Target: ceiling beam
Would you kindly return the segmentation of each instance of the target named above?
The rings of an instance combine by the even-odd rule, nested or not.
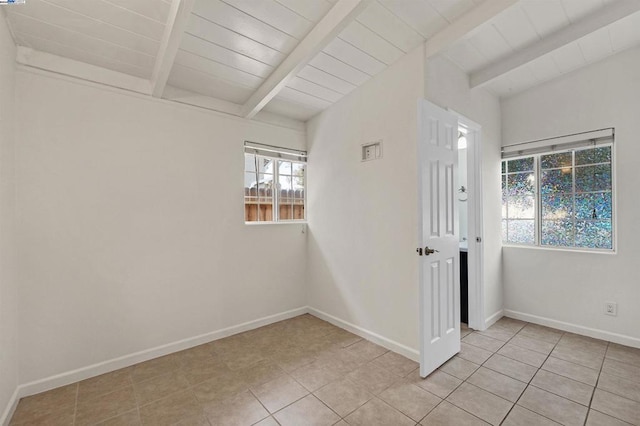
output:
[[[16,62],[20,64],[43,70],[48,71],[114,87],[123,89],[147,95],[151,95],[151,85],[149,80],[137,77],[78,61],[73,60],[18,45],[16,52]]]
[[[151,79],[152,91],[152,96],[157,97],[161,97],[167,83],[169,76],[172,67],[191,13],[196,0],[173,0],[171,6],[160,47],[157,55],[155,64]]]
[[[610,3],[602,9],[595,11],[577,22],[565,27],[525,48],[509,56],[471,74],[470,79],[470,87],[476,87],[481,86],[490,82],[505,74],[531,62],[540,57],[560,48],[621,19],[633,13],[640,11],[640,1],[634,0],[622,0]]]
[[[425,51],[426,59],[434,56],[450,47],[469,33],[481,25],[492,19],[506,9],[515,4],[518,0],[485,0],[485,1],[466,12],[447,26],[428,39],[425,44]]]
[[[281,89],[317,54],[328,44],[350,23],[369,5],[371,0],[339,0],[314,28],[305,36],[284,60],[267,78],[245,103],[242,108],[242,115],[247,118],[252,118],[274,97],[278,94]]]

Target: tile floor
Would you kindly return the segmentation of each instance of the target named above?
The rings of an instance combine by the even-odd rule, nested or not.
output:
[[[417,363],[309,315],[295,318],[86,380],[21,400],[10,425],[258,425],[262,426],[343,425],[523,425],[640,425],[640,350],[505,318],[483,332],[462,329],[462,351],[425,380],[419,377]]]

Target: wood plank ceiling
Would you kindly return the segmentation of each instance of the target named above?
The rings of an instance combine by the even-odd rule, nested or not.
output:
[[[337,0],[195,0],[186,21],[167,84],[183,93],[212,98],[218,102],[240,108],[326,15]],[[306,62],[267,105],[265,111],[304,121],[331,105],[476,7],[482,4],[482,0],[371,0],[367,7],[318,53]],[[171,17],[173,0],[28,0],[26,5],[3,8],[18,45],[137,77],[151,80]],[[504,59],[618,2],[639,0],[521,0],[455,42],[443,54],[471,76]],[[586,35],[482,84],[486,88],[499,96],[507,96],[640,43],[640,14],[634,13]]]

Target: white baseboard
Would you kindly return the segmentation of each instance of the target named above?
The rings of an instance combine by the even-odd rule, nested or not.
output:
[[[308,313],[309,313],[334,325],[382,346],[392,351],[400,354],[419,363],[419,351],[389,339],[378,334],[338,318],[312,307],[308,307]]]
[[[12,417],[19,401],[19,388],[16,388],[9,401],[5,409],[0,418],[0,425],[7,426],[9,425],[10,420]]]
[[[102,362],[21,385],[16,390],[17,398],[32,395],[123,368],[142,362],[207,343],[229,336],[308,313],[307,307],[301,307],[292,310],[272,315],[219,330],[185,339]]]
[[[640,339],[633,337],[607,331],[588,327],[544,317],[511,310],[504,310],[504,315],[508,317],[537,324],[550,327],[569,332],[612,342],[631,347],[640,348]]]
[[[489,327],[495,323],[501,318],[505,315],[505,311],[501,309],[485,319],[485,329]]]

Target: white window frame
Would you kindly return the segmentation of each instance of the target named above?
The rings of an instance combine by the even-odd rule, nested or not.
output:
[[[534,187],[535,194],[534,237],[534,244],[506,242],[502,240],[502,245],[507,247],[531,248],[536,249],[594,253],[613,254],[617,252],[617,227],[616,165],[615,132],[613,128],[606,129],[531,142],[504,147],[502,161],[507,161],[533,157],[534,161],[533,173],[535,182]],[[565,152],[573,152],[572,167],[572,177],[573,181],[572,192],[574,200],[573,213],[574,229],[575,227],[575,175],[576,171],[575,158],[575,151],[588,148],[592,142],[592,147],[611,146],[611,228],[611,248],[594,248],[575,246],[554,246],[542,244],[542,209],[540,181],[541,170],[540,157],[546,154],[553,154]],[[511,155],[505,156],[505,148],[509,149]],[[531,149],[531,152],[525,153],[527,148]],[[591,135],[593,138],[586,138],[585,135]],[[509,172],[507,167],[506,171],[507,177]],[[507,205],[507,219],[508,217],[508,203]],[[515,152],[522,155],[513,155]],[[585,143],[589,139],[591,143]],[[549,143],[551,141],[559,143]],[[500,174],[502,179],[502,170]]]
[[[243,155],[250,154],[254,155],[258,159],[266,159],[274,161],[273,172],[273,178],[274,186],[273,190],[272,213],[273,220],[269,221],[245,221],[245,225],[282,224],[303,224],[307,222],[307,163],[306,159],[307,155],[306,151],[296,150],[252,142],[246,140]],[[299,219],[280,219],[280,176],[280,171],[278,165],[279,160],[303,165],[304,169],[303,178],[303,218]],[[246,200],[243,198],[243,205],[246,209]],[[243,179],[247,171],[243,169]],[[258,203],[258,211],[260,204]]]

